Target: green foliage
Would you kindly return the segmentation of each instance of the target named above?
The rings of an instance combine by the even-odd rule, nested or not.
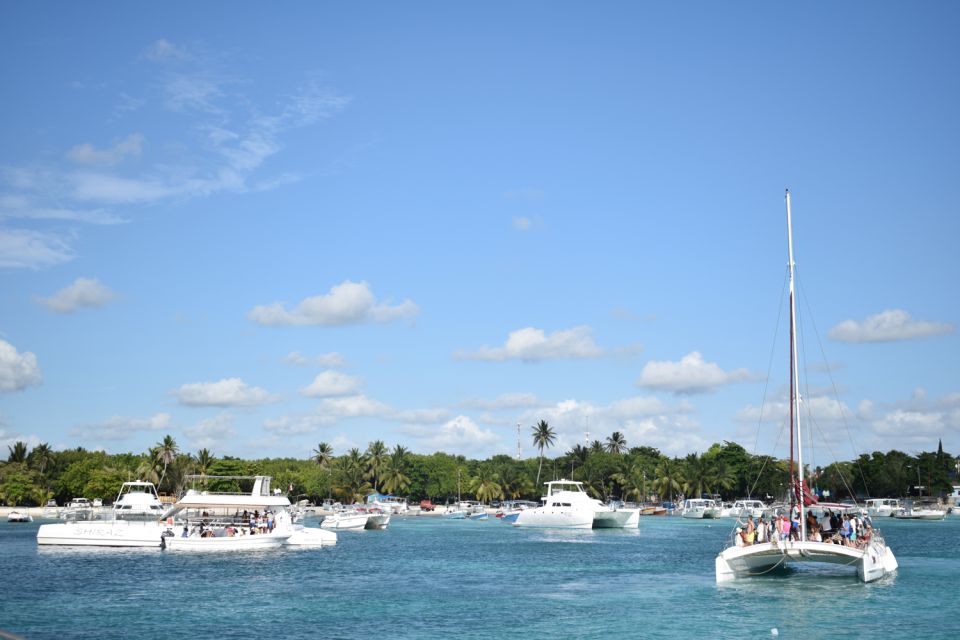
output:
[[[294,487],[288,497],[319,502],[331,496],[342,501],[361,501],[376,488],[417,501],[426,497],[439,504],[457,499],[459,474],[461,495],[486,501],[500,498],[537,500],[543,493],[542,477],[569,477],[584,482],[589,493],[601,499],[674,500],[681,494],[720,493],[725,500],[748,496],[767,500],[786,496],[789,479],[788,462],[767,456],[753,456],[735,442],[714,443],[704,454],[672,459],[653,447],[635,446],[626,451],[626,442],[614,432],[607,441],[619,443],[611,448],[596,440],[589,448],[578,444],[554,459],[545,459],[545,450],[557,440],[552,428],[542,421],[532,430],[543,447],[539,456],[520,461],[503,454],[481,461],[439,452],[427,455],[415,454],[398,445],[389,451],[381,441],[372,442],[363,453],[355,448],[336,458],[330,446],[322,442],[307,459],[282,458],[246,460],[229,457],[217,458],[203,448],[195,456],[180,451],[169,435],[145,453],[108,454],[79,448],[56,452],[42,444],[28,452],[25,447],[9,446],[10,454],[24,461],[0,463],[0,501],[39,505],[52,496],[61,504],[74,497],[114,499],[122,481],[140,479],[163,483],[161,493],[178,495],[186,489],[188,474],[205,475],[194,486],[211,491],[249,491],[253,482],[218,479],[214,476],[272,475],[274,488]],[[812,487],[829,490],[833,499],[914,495],[938,495],[949,491],[956,479],[958,459],[941,449],[913,456],[896,450],[862,455],[857,459],[808,470]]]

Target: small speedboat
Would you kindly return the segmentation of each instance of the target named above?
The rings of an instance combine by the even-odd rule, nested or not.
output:
[[[25,512],[15,511],[11,511],[7,517],[7,522],[18,523],[28,523],[33,521],[32,517],[29,513]]]

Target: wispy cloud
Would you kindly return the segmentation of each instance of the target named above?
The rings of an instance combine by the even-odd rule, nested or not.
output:
[[[171,416],[166,413],[159,413],[147,418],[138,418],[119,416],[114,416],[104,422],[76,427],[70,430],[69,435],[78,438],[89,441],[99,441],[103,440],[112,441],[124,440],[139,432],[151,432],[168,430],[171,425]]]
[[[833,327],[829,332],[829,337],[836,341],[857,343],[864,342],[888,342],[935,336],[953,333],[956,327],[951,323],[914,320],[909,312],[899,309],[890,309],[869,317],[862,321],[846,320]]]
[[[491,410],[498,410],[524,408],[529,407],[536,406],[540,403],[538,399],[533,393],[521,393],[508,393],[502,394],[496,398],[492,399],[473,398],[462,402],[460,406],[470,409]]]
[[[312,357],[306,356],[295,350],[283,357],[281,361],[285,364],[301,366],[316,365],[328,368],[343,368],[346,364],[346,360],[342,355],[336,352],[331,352]]]
[[[398,319],[414,317],[419,311],[418,306],[408,299],[397,305],[382,302],[378,303],[366,282],[357,283],[346,281],[331,288],[329,293],[306,298],[289,310],[280,301],[269,305],[256,306],[248,315],[249,319],[261,325],[276,326],[334,326],[356,324],[367,322],[387,322]]]
[[[86,143],[76,146],[69,150],[66,155],[73,162],[85,165],[116,165],[129,158],[139,158],[144,138],[141,133],[133,133],[109,147],[104,149],[97,149],[92,144]]]
[[[192,447],[197,449],[204,448],[215,450],[230,450],[236,439],[238,433],[234,427],[234,417],[228,413],[223,413],[213,417],[205,419],[183,430],[189,440]]]
[[[0,338],[0,392],[8,392],[22,390],[30,386],[39,385],[42,381],[41,371],[34,353],[30,352],[20,352],[10,343]]]
[[[314,433],[321,428],[329,426],[335,423],[335,418],[331,416],[309,415],[285,416],[264,420],[263,425],[264,430],[279,436],[294,436]]]
[[[74,312],[82,308],[95,308],[104,306],[115,299],[115,294],[107,287],[94,278],[77,278],[72,284],[58,291],[48,298],[38,297],[36,301],[54,312],[65,314]]]
[[[25,229],[10,229],[0,228],[0,268],[18,268],[41,269],[64,263],[73,259],[74,255],[68,236],[48,232]]]
[[[502,348],[484,346],[473,352],[459,351],[454,354],[455,358],[464,359],[499,361],[515,359],[531,362],[566,358],[575,359],[596,358],[604,355],[604,351],[594,343],[590,327],[581,326],[566,330],[560,330],[547,334],[541,329],[529,327],[511,332]]]
[[[262,388],[249,386],[239,378],[229,378],[214,382],[207,382],[184,384],[174,392],[181,404],[189,406],[250,407],[274,402],[279,399]]]
[[[704,361],[701,354],[695,351],[683,357],[679,362],[665,361],[650,361],[644,367],[637,384],[643,387],[666,390],[679,394],[693,394],[709,392],[721,386],[732,383],[749,381],[755,378],[745,369],[737,369],[725,372],[718,364]]]
[[[172,144],[147,147],[143,126],[133,126],[127,136],[109,141],[83,140],[63,151],[60,159],[0,168],[0,221],[11,219],[110,224],[122,223],[140,207],[212,196],[221,193],[245,193],[277,188],[299,179],[299,173],[288,169],[273,175],[264,171],[267,160],[283,150],[286,138],[293,131],[339,114],[351,99],[315,81],[306,81],[265,108],[244,93],[245,79],[230,69],[228,56],[198,54],[182,44],[162,39],[153,42],[139,57],[149,89],[138,98],[122,91],[112,116],[127,119],[140,118],[152,127],[161,123]],[[21,229],[0,227],[0,267],[43,269],[72,259],[76,229],[33,228],[26,222]],[[190,146],[189,160],[174,149]],[[111,210],[123,206],[123,218]]]
[[[501,442],[501,437],[491,430],[482,428],[467,416],[460,415],[451,419],[438,427],[433,428],[423,427],[413,427],[402,430],[406,435],[414,439],[416,448],[422,451],[443,451],[453,454],[458,454],[474,457],[480,456],[484,453],[495,449]]]

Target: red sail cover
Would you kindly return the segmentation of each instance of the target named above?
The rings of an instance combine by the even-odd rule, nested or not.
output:
[[[809,491],[809,487],[805,479],[802,484],[803,490],[803,502],[805,507],[818,503],[818,497],[814,495]],[[797,482],[794,479],[793,483],[795,500],[799,503],[801,495]]]

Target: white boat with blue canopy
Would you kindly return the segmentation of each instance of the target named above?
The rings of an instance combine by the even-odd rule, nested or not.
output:
[[[816,500],[808,491],[804,476],[802,433],[800,426],[800,392],[797,354],[793,242],[790,195],[787,190],[786,203],[788,240],[789,295],[790,327],[789,338],[790,360],[790,442],[791,512],[795,510],[799,513],[797,537],[774,535],[770,541],[761,542],[745,541],[738,531],[733,533],[730,546],[717,555],[715,562],[716,582],[721,583],[741,578],[766,574],[778,568],[809,563],[829,564],[855,568],[858,576],[864,582],[872,582],[898,569],[898,564],[891,549],[887,547],[879,530],[873,531],[868,540],[859,544],[841,544],[808,538],[806,510]],[[797,466],[794,466],[794,434],[796,438]]]

